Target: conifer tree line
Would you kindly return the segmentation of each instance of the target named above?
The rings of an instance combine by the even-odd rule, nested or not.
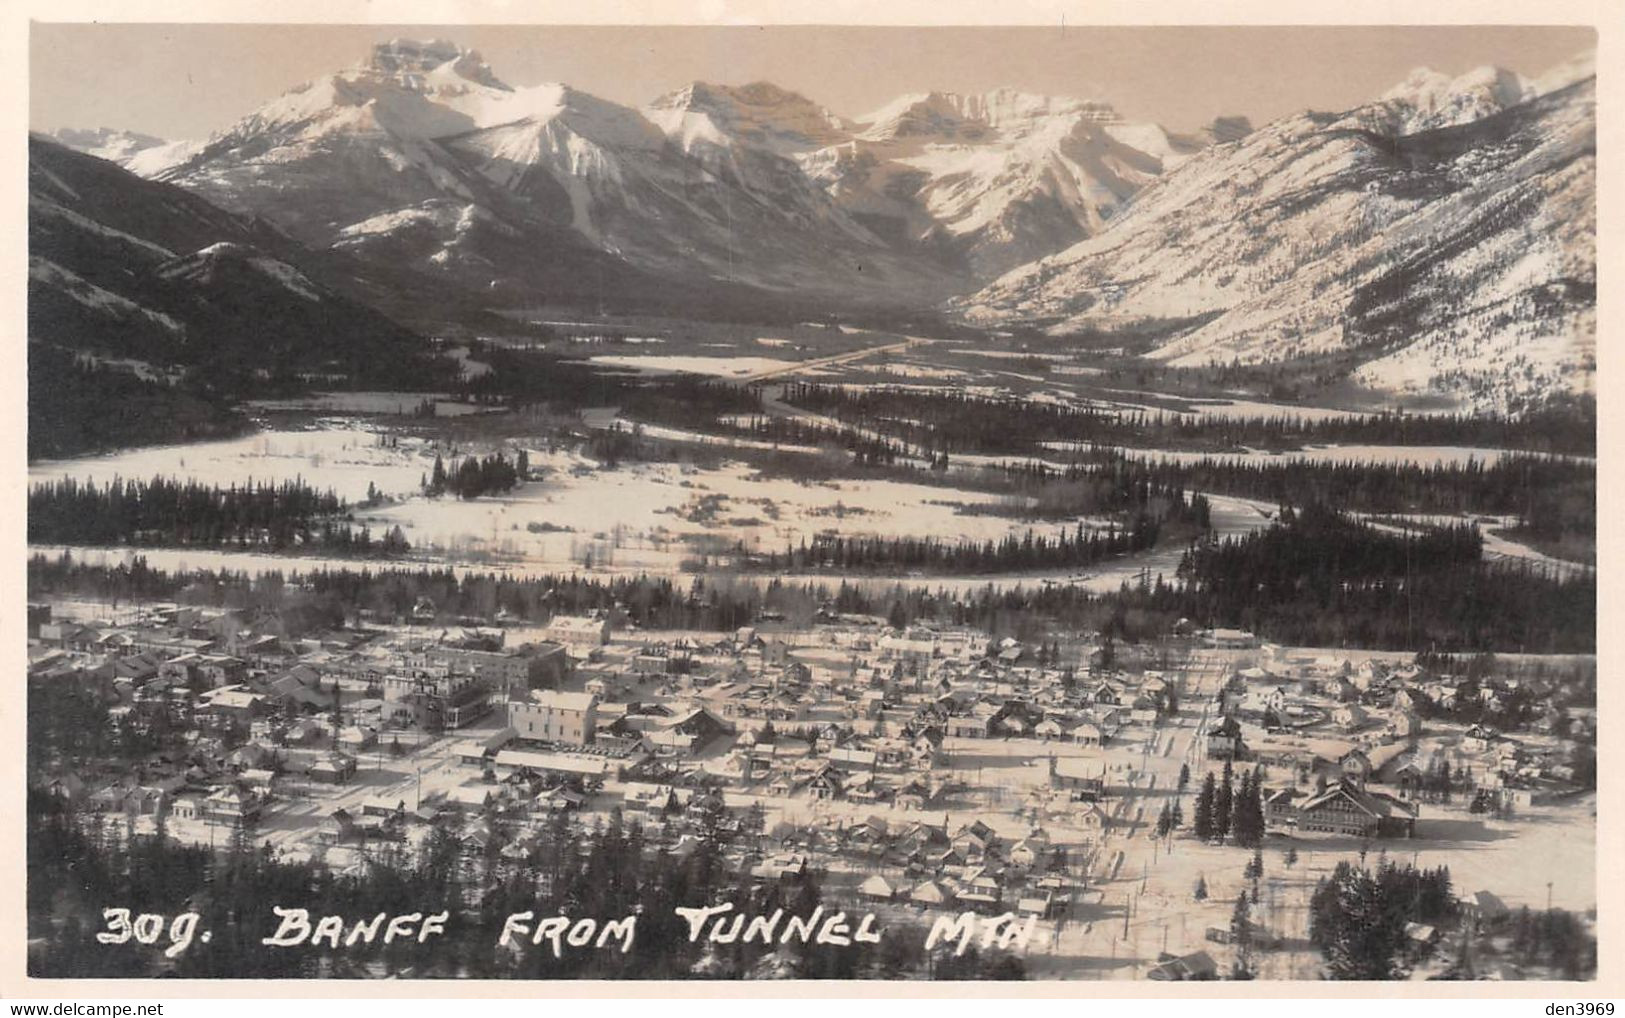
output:
[[[1377,514],[1487,514],[1513,517],[1516,528],[1540,539],[1593,538],[1596,531],[1596,465],[1592,459],[1516,453],[1457,462],[1422,463],[1363,459],[1351,451],[1348,460],[1250,460],[1224,456],[1224,446],[1201,458],[1170,459],[1137,453],[1133,444],[1084,446],[1062,453],[1010,438],[1010,431],[992,431],[1003,446],[983,453],[1031,456],[954,472],[952,483],[975,490],[1037,492],[1043,485],[1086,485],[1044,499],[1033,515],[1043,517],[1124,510],[1128,493],[1139,487],[1228,495],[1296,505],[1319,501],[1350,511]],[[816,446],[831,442],[851,453],[855,467],[891,467],[923,478],[944,475],[955,463],[950,445],[886,418],[859,426],[832,427],[825,421],[760,415],[738,424],[715,424],[702,429],[790,446]],[[1039,405],[1039,414],[1063,417],[1069,413],[1099,416],[1099,412]]]
[[[1202,545],[1187,553],[1178,570],[1179,585],[1147,590],[1151,604],[1176,604],[1187,617],[1209,624],[1245,628],[1286,644],[1314,646],[1342,645],[1444,650],[1521,647],[1531,653],[1588,652],[1595,646],[1596,588],[1593,576],[1554,575],[1527,564],[1483,561],[1480,535],[1469,525],[1452,525],[1394,534],[1349,519],[1325,506],[1310,505],[1297,512],[1285,507],[1274,525],[1251,534]]]
[[[1387,412],[1364,415],[1310,417],[1288,413],[1247,417],[1065,405],[947,390],[884,387],[860,388],[801,382],[785,385],[783,401],[864,428],[890,433],[917,447],[955,453],[1004,454],[1029,452],[1042,441],[1224,450],[1242,447],[1282,449],[1321,444],[1422,445],[1466,446],[1585,456],[1596,455],[1595,407],[1537,411],[1520,415],[1415,415]]]
[[[27,533],[29,542],[96,545],[266,546],[277,551],[310,544],[339,552],[394,554],[408,550],[408,544],[398,526],[375,539],[368,528],[353,528],[348,505],[330,490],[319,492],[298,478],[276,484],[252,482],[220,486],[156,477],[146,482],[116,478],[105,484],[67,478],[30,487],[27,505]]]
[[[483,495],[507,492],[516,487],[529,473],[528,452],[521,448],[512,463],[500,452],[481,457],[473,456],[466,457],[448,469],[442,457],[437,454],[430,474],[423,482],[424,493],[434,498],[447,493],[466,500],[477,498]]]
[[[1103,533],[1082,526],[1047,536],[1028,530],[1023,535],[1009,534],[998,542],[963,540],[952,543],[935,538],[817,535],[810,545],[804,538],[800,545],[746,559],[748,565],[770,571],[831,571],[847,573],[924,570],[954,574],[993,573],[1090,566],[1114,557],[1156,547],[1165,523],[1187,524],[1181,531],[1190,536],[1205,532],[1208,515],[1207,500],[1198,494],[1188,501],[1179,493],[1174,494],[1159,517],[1143,511],[1135,514],[1121,531],[1114,524]]]
[[[699,576],[683,584],[664,577],[620,576],[603,579],[554,573],[527,577],[440,569],[397,570],[329,569],[289,573],[198,570],[179,574],[153,568],[142,558],[112,566],[90,565],[65,554],[31,556],[27,568],[29,596],[71,595],[121,601],[185,599],[198,604],[295,608],[336,625],[363,608],[394,616],[410,612],[420,597],[430,598],[445,618],[490,619],[503,609],[514,617],[543,623],[553,615],[619,609],[644,628],[698,629],[724,633],[756,622],[765,608],[810,626],[820,611],[876,616],[907,626],[920,621],[972,627],[995,636],[1034,640],[1050,625],[1127,641],[1157,640],[1183,617],[1203,625],[1244,627],[1267,639],[1299,646],[1348,646],[1432,652],[1523,651],[1533,653],[1594,653],[1597,590],[1591,577],[1556,577],[1531,565],[1510,561],[1468,563],[1335,585],[1327,602],[1339,606],[1334,614],[1300,599],[1289,583],[1242,591],[1243,603],[1232,606],[1216,600],[1197,582],[1157,575],[1101,595],[1073,585],[991,586],[957,592],[904,581],[884,586],[773,580],[757,583]],[[1244,569],[1262,576],[1271,568],[1266,556],[1238,559]]]

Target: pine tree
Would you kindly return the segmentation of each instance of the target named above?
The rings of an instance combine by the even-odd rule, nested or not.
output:
[[[1237,897],[1233,910],[1230,925],[1230,932],[1232,941],[1236,948],[1236,955],[1231,975],[1232,980],[1250,980],[1256,978],[1256,973],[1253,968],[1253,934],[1250,916],[1250,907],[1246,894],[1241,892]]]
[[[1193,895],[1194,900],[1199,902],[1204,901],[1208,898],[1208,888],[1204,876],[1199,876],[1194,888]]]
[[[1215,833],[1216,784],[1214,774],[1210,770],[1206,775],[1199,793],[1195,810],[1193,834],[1199,839],[1205,841],[1211,839]]]
[[[1228,836],[1231,832],[1234,797],[1233,777],[1231,762],[1227,759],[1224,765],[1222,782],[1218,786],[1214,802],[1214,812],[1213,816],[1214,836],[1222,839]]]

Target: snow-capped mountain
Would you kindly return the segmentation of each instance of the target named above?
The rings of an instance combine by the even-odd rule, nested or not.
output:
[[[583,286],[596,280],[600,297],[624,295],[651,277],[691,285],[701,281],[797,294],[846,294],[860,300],[906,292],[925,302],[947,296],[966,282],[945,269],[897,253],[839,207],[789,159],[774,151],[782,136],[764,128],[774,118],[756,114],[777,97],[764,88],[689,93],[686,106],[669,103],[662,110],[678,141],[642,112],[555,83],[517,90],[500,81],[478,55],[446,43],[398,41],[378,46],[360,66],[308,83],[267,104],[155,176],[195,191],[228,208],[263,215],[308,244],[342,247],[364,257],[409,255],[415,268],[453,278],[503,300],[578,297]],[[712,119],[752,140],[732,147],[701,141]],[[514,246],[532,252],[515,261]]]
[[[1306,113],[1271,123],[1233,144],[1209,148],[1150,185],[1099,235],[1007,274],[955,306],[972,322],[1042,324],[1054,332],[1127,327],[1163,337],[1150,355],[1179,364],[1270,361],[1331,354],[1358,363],[1358,379],[1393,392],[1451,392],[1468,404],[1508,409],[1542,393],[1583,389],[1592,384],[1595,321],[1595,96],[1590,77],[1533,99],[1529,83],[1504,74],[1473,73],[1444,83],[1421,73],[1368,106],[1340,115]]]
[[[802,96],[764,81],[736,87],[697,82],[654,100],[643,113],[685,151],[743,145],[789,157],[850,140],[851,126],[834,114]]]
[[[164,139],[136,132],[103,127],[92,129],[63,128],[50,133],[50,137],[62,145],[87,154],[123,165],[138,153],[165,145]]]
[[[848,122],[804,97],[765,82],[733,87],[696,82],[634,110],[556,83],[516,89],[500,79],[478,54],[445,42],[396,40],[378,46],[358,65],[300,85],[207,140],[150,145],[129,155],[127,165],[142,175],[182,185],[233,211],[262,215],[307,244],[395,260],[500,301],[582,298],[585,278],[568,266],[590,261],[600,297],[631,292],[625,281],[662,282],[671,293],[692,292],[695,282],[817,301],[833,298],[910,305],[930,304],[1097,232],[1141,186],[1206,146],[1245,135],[1246,120],[1235,117],[1184,137],[1152,124],[1127,124],[1105,103],[1002,92],[966,96],[938,93],[903,97],[857,122]],[[514,246],[540,253],[553,269],[543,272],[535,254],[513,260]]]
[[[861,119],[849,141],[800,155],[801,164],[841,204],[877,232],[902,243],[962,260],[972,274],[984,279],[1096,233],[1145,184],[1211,143],[1208,137],[1172,135],[1157,124],[1128,124],[1106,103],[1000,90],[975,96],[941,92],[903,96]],[[1233,120],[1225,126],[1232,132],[1245,121]]]

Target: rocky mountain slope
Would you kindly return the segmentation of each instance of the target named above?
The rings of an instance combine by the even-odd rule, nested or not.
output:
[[[200,368],[221,376],[255,371],[407,382],[430,369],[421,338],[345,293],[364,285],[344,275],[332,256],[309,253],[265,221],[233,215],[178,187],[142,179],[106,161],[85,156],[36,135],[29,144],[28,340],[108,359],[138,361],[159,373],[173,368]]]
[[[1279,361],[1308,356],[1340,358],[1353,366],[1356,380],[1398,393],[1446,393],[1471,406],[1514,409],[1555,392],[1583,391],[1592,384],[1595,349],[1595,82],[1578,63],[1536,85],[1497,71],[1481,71],[1446,81],[1419,73],[1374,103],[1343,114],[1306,113],[1274,122],[1238,141],[1212,146],[1144,188],[1105,231],[1066,250],[1013,271],[954,306],[967,319],[985,325],[1023,323],[1058,333],[1130,327],[1167,335],[1149,354],[1176,364]]]

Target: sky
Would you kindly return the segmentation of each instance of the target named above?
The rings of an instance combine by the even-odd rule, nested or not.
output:
[[[517,87],[558,80],[608,100],[636,106],[696,80],[733,85],[765,79],[809,97],[841,115],[857,118],[903,93],[937,90],[977,92],[998,88],[1106,100],[1130,119],[1156,121],[1173,130],[1189,130],[1222,115],[1244,114],[1258,124],[1305,109],[1344,110],[1376,97],[1421,65],[1454,75],[1490,63],[1532,76],[1596,44],[1590,28],[1517,26],[1365,27],[1156,27],[896,28],[808,26],[688,27],[54,24],[34,22],[30,34],[30,128],[109,127],[139,131],[170,140],[206,137],[294,86],[361,62],[373,43],[397,37],[448,39],[482,53],[498,77]]]

